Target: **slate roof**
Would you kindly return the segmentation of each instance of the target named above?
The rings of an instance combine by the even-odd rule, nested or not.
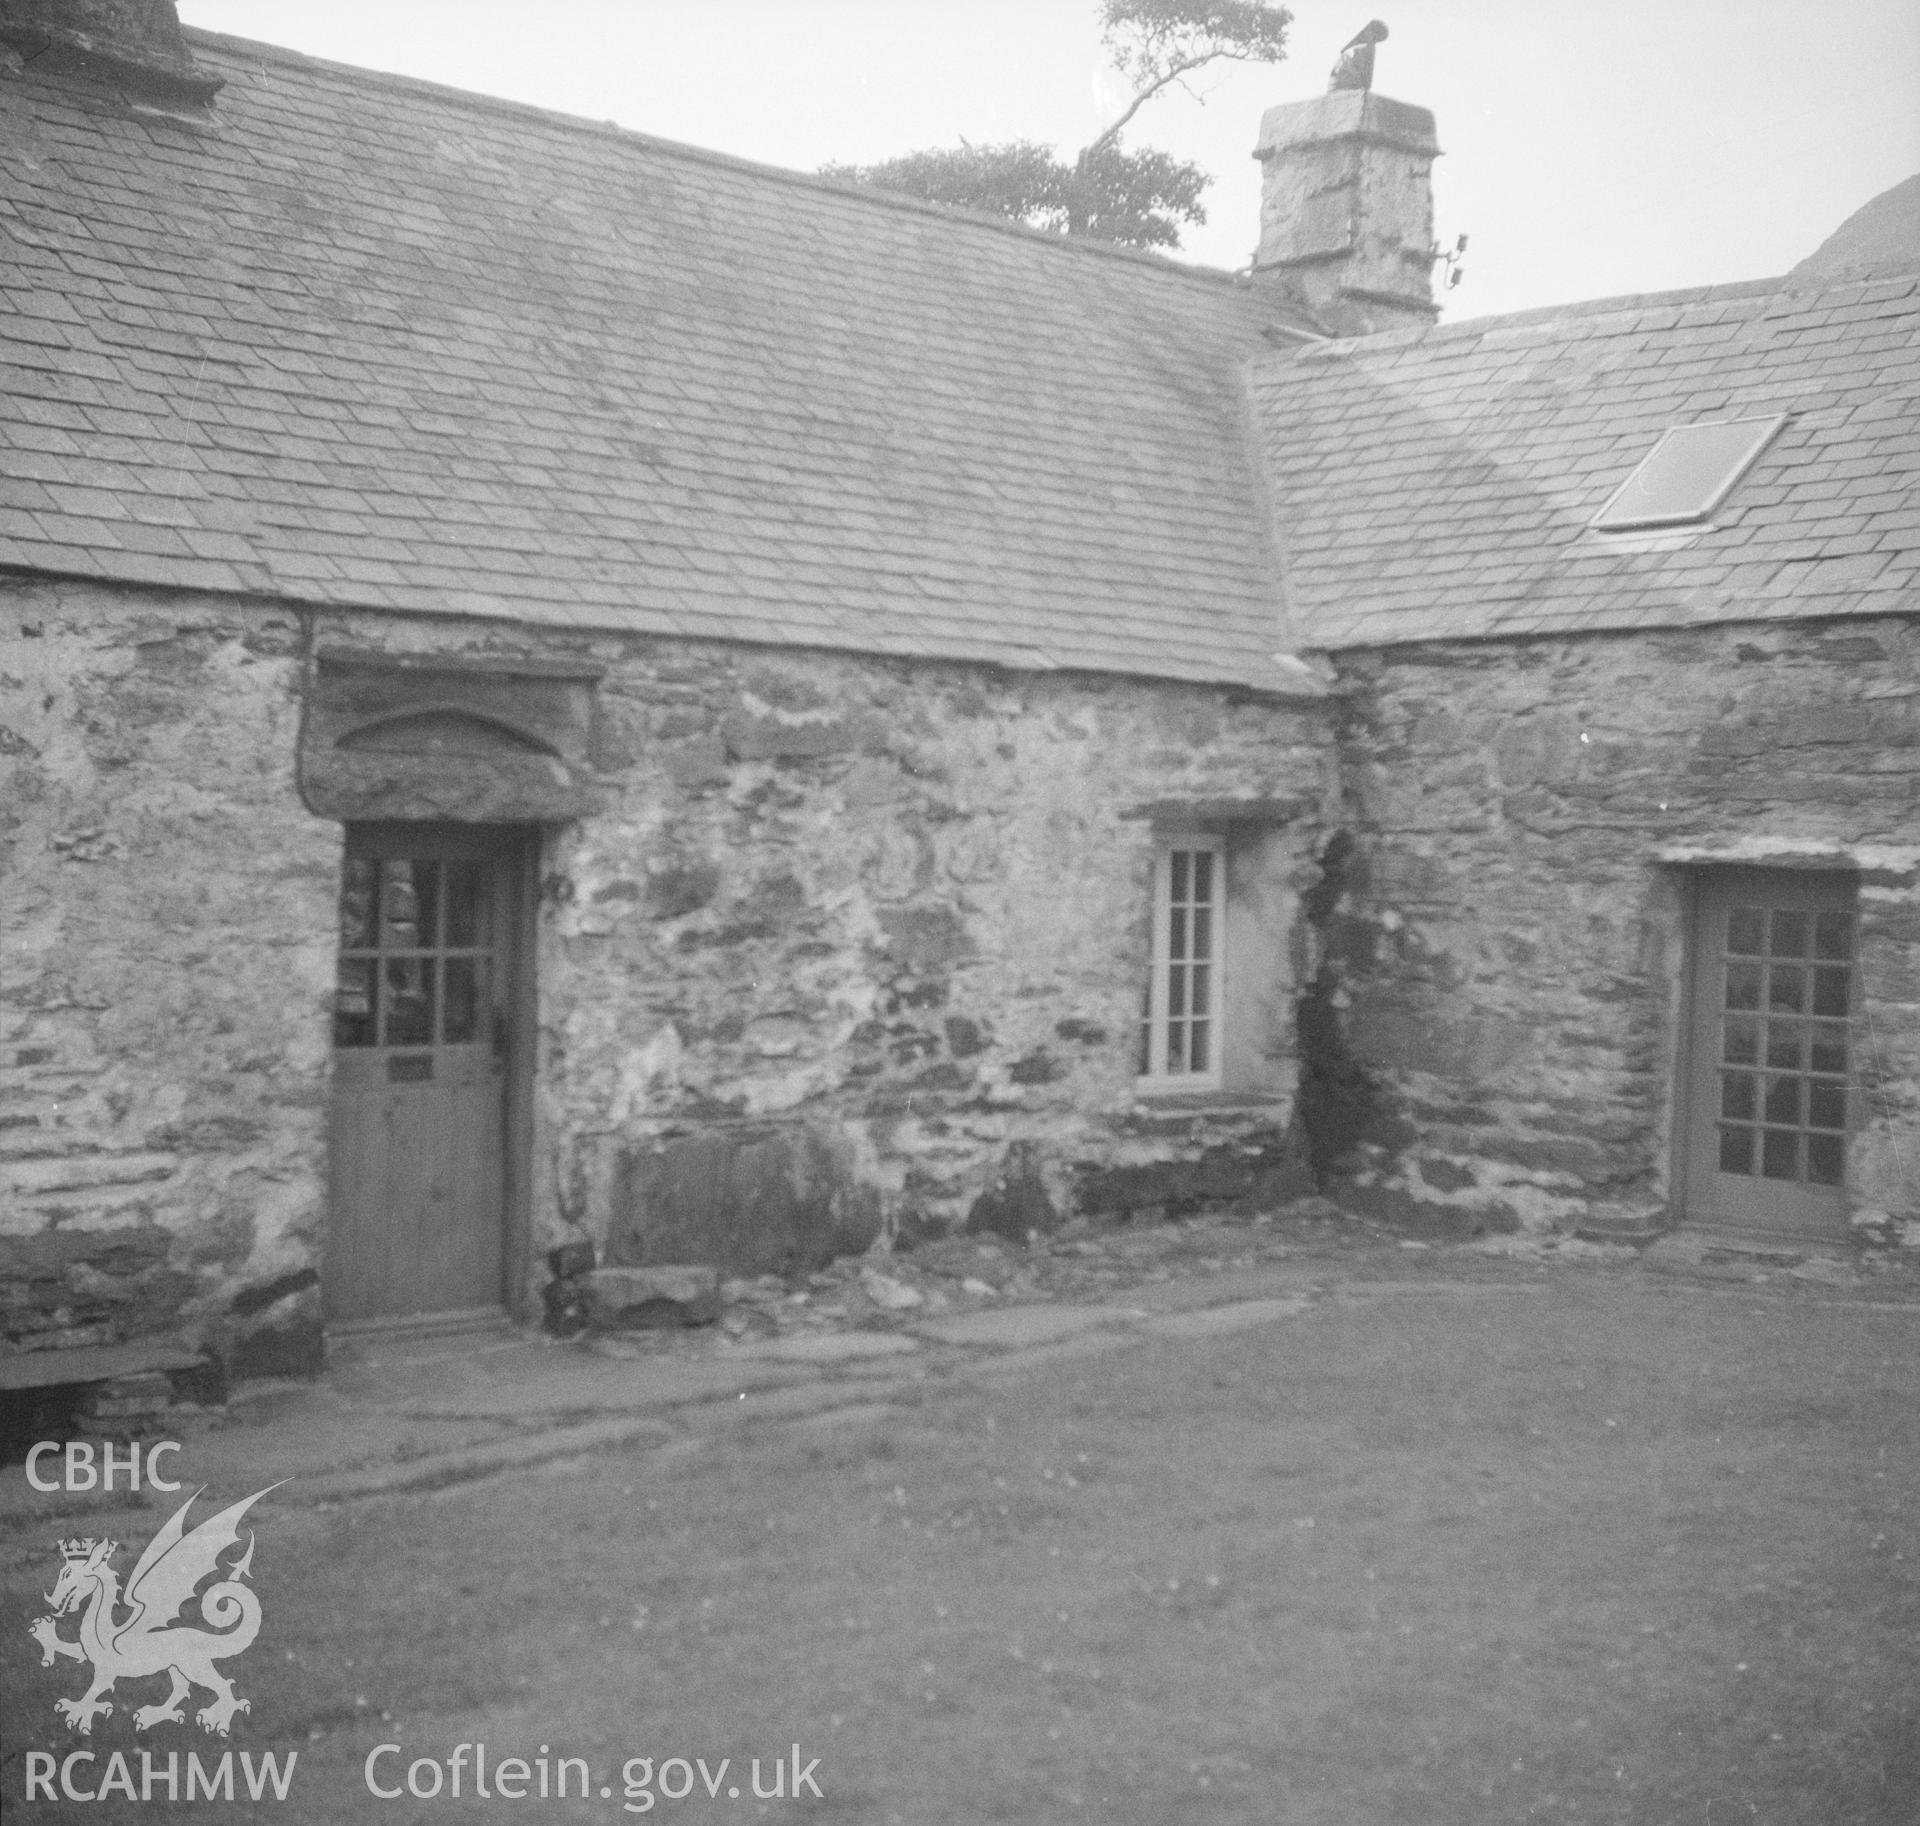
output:
[[[564,117],[193,31],[195,56],[224,82],[208,133],[132,115],[109,97],[29,75],[0,85],[0,567],[417,612],[498,615],[557,625],[1274,685],[1279,588],[1246,416],[1245,359],[1278,311],[1229,279],[864,193]]]
[[[1439,638],[1550,634],[1720,621],[1920,611],[1920,275],[1809,291],[1774,282],[1600,302],[1268,354],[1256,362],[1253,384],[1280,529],[1295,642],[1328,649]],[[1793,416],[1705,527],[1607,536],[1586,526],[1668,426],[1775,413]]]

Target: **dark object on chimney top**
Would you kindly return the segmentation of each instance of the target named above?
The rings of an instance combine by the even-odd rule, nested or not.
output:
[[[1350,89],[1370,91],[1374,74],[1375,46],[1388,37],[1388,29],[1384,22],[1376,19],[1371,21],[1344,46],[1331,74],[1329,92]]]

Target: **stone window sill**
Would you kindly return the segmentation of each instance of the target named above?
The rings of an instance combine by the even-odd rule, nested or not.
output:
[[[1290,1100],[1271,1092],[1256,1092],[1221,1089],[1199,1091],[1161,1090],[1145,1084],[1136,1084],[1135,1104],[1159,1112],[1177,1111],[1226,1112],[1270,1110],[1285,1115],[1290,1109]]]

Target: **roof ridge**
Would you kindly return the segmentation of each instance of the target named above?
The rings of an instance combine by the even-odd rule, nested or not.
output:
[[[1415,345],[1463,341],[1513,329],[1543,327],[1557,322],[1576,323],[1605,316],[1665,309],[1679,309],[1751,298],[1821,299],[1878,289],[1888,297],[1920,292],[1920,272],[1908,275],[1845,279],[1814,285],[1794,283],[1790,275],[1647,293],[1610,295],[1409,328],[1398,327],[1365,335],[1334,339],[1315,345],[1310,353],[1317,358]]]
[[[1620,294],[1468,320],[1447,328],[1471,329],[1490,323],[1519,323],[1562,316],[1574,317],[1620,311],[1679,307],[1720,302],[1738,298],[1787,295],[1809,297],[1855,292],[1871,287],[1898,285],[1910,279],[1920,287],[1920,273],[1832,279],[1811,285],[1789,274],[1637,294]]]
[[[1491,313],[1482,317],[1464,319],[1435,328],[1454,333],[1479,333],[1492,326],[1522,325],[1628,311],[1726,301],[1734,298],[1769,295],[1787,289],[1782,276],[1638,293],[1611,294],[1593,298],[1565,301],[1508,313]]]
[[[335,61],[269,42],[183,25],[183,34],[191,43],[257,59],[338,73],[361,82],[461,103],[482,111],[534,119],[558,127],[637,144],[670,157],[682,158],[851,199],[860,203],[1009,235],[1069,251],[1071,256],[1116,259],[1153,272],[1235,290],[1245,289],[1244,273],[1174,260],[1159,252],[1040,230],[1007,218],[873,188],[649,133],[643,130],[418,77]]]

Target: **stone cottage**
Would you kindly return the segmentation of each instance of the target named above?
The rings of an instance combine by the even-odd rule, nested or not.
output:
[[[1920,1182],[1920,284],[1913,277],[1801,292],[1766,283],[1593,304],[1308,348],[1257,363],[1252,375],[1293,617],[1334,661],[1345,837],[1324,968],[1347,1005],[1343,1040],[1366,1075],[1347,1122],[1349,1199],[1381,1211],[1640,1230],[1676,1219],[1799,1240],[1842,1239],[1862,1214],[1914,1213]]]
[[[522,107],[179,28],[165,0],[17,0],[0,22],[0,850],[5,870],[0,1042],[0,1380],[210,1351],[234,1371],[315,1366],[323,1328],[536,1305],[548,1249],[585,1239],[623,1259],[779,1270],[972,1222],[1019,1232],[1063,1214],[1281,1200],[1322,1183],[1360,1206],[1443,1228],[1714,1223],[1829,1237],[1920,1205],[1919,280],[1744,287],[1439,328],[1431,295],[1430,114],[1353,90],[1268,115],[1260,252],[1241,278],[1039,235]]]

